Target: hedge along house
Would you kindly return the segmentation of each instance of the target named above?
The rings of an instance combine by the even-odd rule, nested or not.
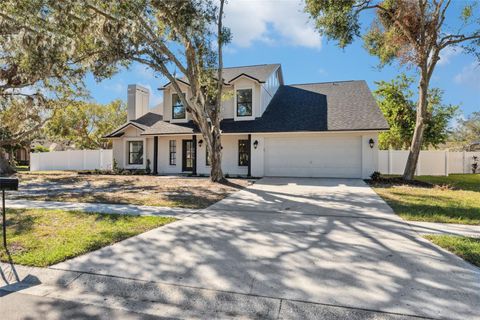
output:
[[[365,81],[349,81],[285,85],[280,64],[262,65],[225,68],[223,74],[226,83],[225,90],[229,98],[223,102],[221,113],[222,147],[222,168],[225,174],[232,176],[256,176],[321,177],[366,178],[378,168],[378,133],[388,129],[387,123],[376,103]],[[148,112],[148,90],[136,85],[130,85],[128,89],[128,121],[106,137],[113,140],[113,155],[120,168],[128,169],[146,169],[148,160],[153,174],[197,174],[206,175],[210,173],[209,161],[202,135],[194,124],[171,85],[163,85],[163,112]],[[182,95],[190,96],[188,83],[181,81]]]

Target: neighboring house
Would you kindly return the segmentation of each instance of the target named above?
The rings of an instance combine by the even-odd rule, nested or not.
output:
[[[377,141],[378,133],[388,129],[388,125],[377,105],[365,81],[347,81],[290,85],[285,85],[280,64],[269,64],[252,66],[224,68],[225,92],[230,92],[229,99],[223,102],[221,127],[222,133],[222,167],[225,174],[257,177],[268,176],[322,177],[368,178],[372,172],[377,170],[378,154]],[[128,87],[128,122],[106,137],[113,140],[113,153],[119,167],[130,169],[145,169],[148,159],[153,172],[157,174],[179,174],[184,173],[209,174],[210,170],[205,144],[199,131],[171,86],[168,82],[163,88],[163,115],[148,112],[149,91],[135,84]],[[181,89],[188,99],[190,95],[188,82],[180,81]]]
[[[13,159],[15,161],[16,165],[27,165],[28,167],[30,160],[30,151],[28,147],[23,146],[9,152],[5,153],[5,158],[9,161]]]

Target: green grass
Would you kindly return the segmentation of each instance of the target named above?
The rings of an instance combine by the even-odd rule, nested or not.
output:
[[[100,248],[174,221],[175,218],[138,216],[116,215],[71,211],[36,209],[7,210],[7,228],[8,254],[0,243],[0,260],[4,262],[11,261],[18,264],[42,267],[54,264]]]
[[[431,241],[441,247],[459,256],[465,260],[479,267],[480,267],[480,238],[472,238],[459,236],[445,235],[426,235],[425,238]]]
[[[448,185],[448,186],[456,189],[473,191],[480,192],[480,174],[452,174],[448,176],[419,176],[414,179],[426,182],[436,185]]]
[[[431,177],[427,176],[417,177],[416,179],[438,185],[448,185],[450,188],[438,187],[429,188],[409,185],[383,184],[373,184],[374,189],[392,208],[396,213],[406,220],[449,223],[471,224],[473,225],[480,224],[480,193],[479,186],[474,182],[480,179],[480,175],[452,175],[448,177]]]

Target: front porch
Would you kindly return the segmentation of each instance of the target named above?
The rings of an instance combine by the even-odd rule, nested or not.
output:
[[[180,174],[197,175],[209,175],[211,170],[206,144],[200,134],[192,135],[160,136],[147,136],[144,140],[144,148],[143,153],[142,168],[146,168],[148,161],[152,173],[158,175]],[[250,134],[242,135],[226,135],[222,136],[222,169],[225,175],[232,176],[244,176],[248,177],[252,176],[252,161],[250,161],[252,153],[252,138]],[[128,139],[126,139],[126,151],[128,154]],[[127,161],[125,168],[130,168]]]

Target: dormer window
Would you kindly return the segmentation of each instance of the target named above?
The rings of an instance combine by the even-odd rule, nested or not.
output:
[[[252,89],[240,89],[236,91],[236,98],[237,106],[236,110],[237,114],[237,117],[243,117],[252,116]]]
[[[174,93],[176,94],[172,94],[172,119],[185,119],[186,117],[186,112],[185,107],[180,99],[178,94]]]

